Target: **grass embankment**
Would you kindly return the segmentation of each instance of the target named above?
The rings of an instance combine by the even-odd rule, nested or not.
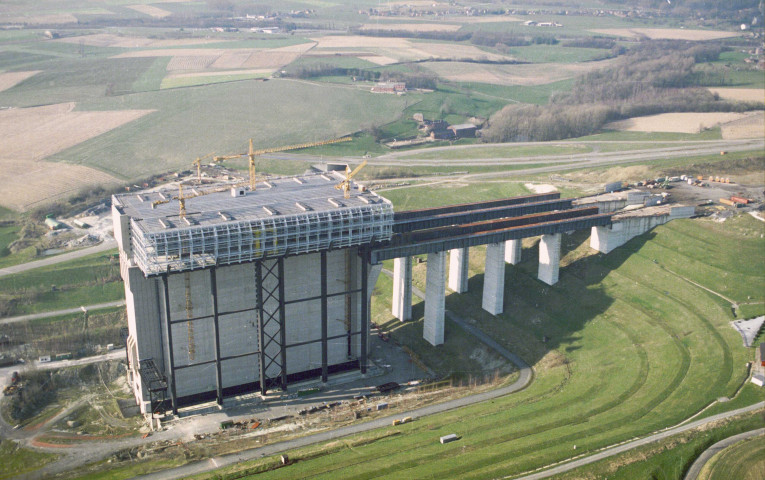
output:
[[[743,480],[755,480],[765,478],[765,437],[761,436],[744,440],[729,447],[714,456],[699,474],[698,480],[724,480],[733,478]]]
[[[120,278],[118,261],[111,260],[111,252],[95,254],[81,258],[0,278],[0,299],[5,305],[6,316],[19,315],[50,311],[119,300],[124,297],[122,282]]]
[[[587,232],[564,237],[561,279],[553,288],[536,281],[536,240],[525,241],[522,263],[506,270],[505,313],[495,317],[481,310],[481,249],[473,249],[470,293],[448,296],[446,307],[471,321],[535,367],[535,381],[523,392],[399,426],[401,435],[380,440],[373,445],[348,448],[303,462],[300,451],[289,453],[296,464],[260,475],[256,478],[300,478],[309,474],[316,478],[406,477],[410,478],[437,477],[492,478],[520,473],[679,423],[722,396],[732,396],[747,376],[744,365],[751,355],[728,323],[732,318],[728,302],[687,282],[685,278],[737,300],[762,299],[764,290],[761,224],[747,215],[719,224],[707,219],[674,221],[632,241],[608,255],[593,254],[587,245]],[[416,318],[404,335],[392,334],[396,339],[421,335],[422,315],[416,307]],[[460,340],[457,327],[447,320],[444,348]],[[461,441],[440,446],[438,436],[457,432]],[[438,202],[429,189],[422,189],[427,198],[418,199],[420,207]],[[274,460],[267,459],[238,467],[263,465]]]
[[[58,456],[54,454],[35,451],[21,447],[16,443],[10,440],[2,440],[0,443],[0,464],[3,466],[0,469],[0,479],[13,478],[22,474],[36,470],[55,460]]]
[[[716,442],[728,437],[763,426],[762,411],[743,415],[731,420],[718,422],[710,427],[697,429],[674,436],[592,464],[572,470],[555,478],[562,480],[571,480],[585,478],[607,478],[612,480],[655,479],[682,479],[693,461],[706,449]],[[759,476],[748,477],[732,473],[737,471],[735,467],[730,470],[721,470],[726,473],[720,477],[699,476],[699,480],[709,480],[713,478],[732,479],[763,478]],[[749,470],[756,462],[758,457],[736,458],[743,461],[739,466]],[[754,445],[758,444],[755,438]]]

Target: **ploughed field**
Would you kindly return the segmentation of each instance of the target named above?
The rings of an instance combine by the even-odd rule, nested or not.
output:
[[[564,237],[560,283],[551,288],[536,280],[537,239],[524,242],[523,263],[506,268],[505,313],[495,318],[481,310],[483,250],[471,251],[470,293],[448,295],[446,308],[469,320],[535,367],[535,377],[528,389],[512,395],[391,428],[401,432],[367,444],[344,448],[341,441],[325,450],[315,447],[289,453],[293,465],[260,474],[256,478],[494,478],[528,471],[681,422],[722,396],[732,396],[746,377],[745,363],[751,355],[729,323],[733,319],[730,303],[691,281],[741,304],[761,304],[765,290],[762,223],[745,214],[721,224],[705,219],[671,221],[605,256],[590,251],[586,232]],[[457,337],[457,326],[446,319],[446,345]],[[441,446],[438,437],[455,432],[461,440]],[[415,320],[414,331],[421,335],[422,318]],[[421,271],[415,268],[415,285],[423,280]],[[273,463],[269,458],[260,461],[261,465]]]

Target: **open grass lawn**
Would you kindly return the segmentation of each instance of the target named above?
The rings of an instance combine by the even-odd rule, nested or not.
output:
[[[537,44],[527,46],[509,48],[509,54],[515,58],[524,62],[541,63],[574,63],[598,60],[606,58],[611,54],[609,49],[567,47],[559,45],[545,45]]]
[[[762,258],[755,259],[749,254],[762,251],[765,241],[754,233],[763,227],[745,215],[720,225],[709,220],[677,220],[635,239],[608,255],[594,254],[588,247],[588,231],[564,237],[560,283],[551,287],[536,281],[537,255],[536,239],[524,241],[523,262],[506,270],[505,313],[495,317],[481,310],[483,249],[471,250],[470,293],[448,296],[447,308],[466,318],[535,367],[535,381],[525,390],[493,401],[426,418],[401,426],[399,435],[302,461],[300,452],[289,453],[295,464],[251,478],[406,478],[496,478],[526,471],[678,423],[704,408],[720,396],[732,396],[746,377],[745,363],[752,355],[728,323],[732,318],[729,303],[681,278],[685,277],[713,290],[723,290],[735,298],[750,296],[761,301],[765,295]],[[432,189],[422,188],[423,199],[406,198],[419,206],[447,203]],[[443,351],[462,340],[459,330],[447,321]],[[415,304],[415,321],[406,328],[406,336],[421,336],[421,308]],[[439,445],[438,436],[456,432],[462,439],[449,445]],[[415,285],[423,281],[422,272],[414,268]],[[724,277],[742,290],[726,289]],[[434,347],[414,345],[420,352],[432,351]],[[393,199],[398,208],[403,199]]]
[[[0,479],[12,478],[27,472],[36,470],[56,459],[58,455],[36,451],[20,447],[17,443],[9,440],[2,440],[0,443],[0,465],[3,465],[0,469]]]
[[[134,82],[140,79],[156,60],[152,58],[120,58],[111,59],[86,57],[75,59],[60,59],[33,66],[43,71],[8,90],[0,92],[0,104],[20,107],[71,102],[79,102],[132,92]],[[116,106],[115,109],[125,109]]]
[[[471,82],[458,84],[464,89],[475,92],[474,95],[484,95],[494,97],[499,100],[504,100],[508,102],[513,102],[528,103],[540,105],[544,105],[548,104],[550,97],[555,93],[561,93],[570,91],[575,82],[574,78],[540,85],[516,85],[506,86]]]
[[[11,303],[9,315],[18,315],[62,309],[119,300],[124,297],[124,289],[119,274],[119,265],[110,261],[108,253],[99,253],[87,257],[0,278],[0,300]]]
[[[288,80],[244,81],[140,93],[133,95],[102,98],[79,105],[81,110],[157,109],[154,113],[52,156],[52,160],[86,164],[122,178],[139,178],[173,169],[190,168],[192,160],[197,156],[213,152],[220,154],[245,151],[248,139],[253,138],[257,149],[335,138],[361,130],[367,125],[387,123],[398,117],[405,104],[405,98],[385,95],[374,95],[367,92],[324,84],[310,84]]]
[[[420,188],[405,188],[385,191],[382,195],[393,202],[396,211],[411,210],[435,206],[480,201],[527,194],[529,193],[521,184],[506,182],[486,182],[479,184],[472,184],[456,185],[451,183],[435,185],[424,189]],[[423,192],[428,192],[424,196]]]

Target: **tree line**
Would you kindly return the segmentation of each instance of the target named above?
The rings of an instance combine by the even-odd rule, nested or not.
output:
[[[508,105],[490,118],[488,126],[482,132],[484,141],[491,142],[524,141],[545,141],[582,136],[598,132],[606,123],[631,117],[671,112],[691,112],[742,111],[765,108],[762,102],[742,102],[723,100],[705,88],[701,88],[704,77],[694,70],[696,63],[716,60],[722,51],[721,47],[714,45],[697,45],[674,41],[651,41],[637,47],[619,59],[613,66],[591,72],[579,78],[569,92],[553,95],[547,105]]]

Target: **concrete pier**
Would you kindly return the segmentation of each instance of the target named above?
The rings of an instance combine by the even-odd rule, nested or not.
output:
[[[539,256],[538,279],[543,282],[549,285],[553,285],[558,282],[559,277],[561,238],[561,234],[553,234],[549,235],[542,235],[539,245]]]
[[[446,275],[446,251],[429,253],[427,258],[426,291],[424,319],[423,338],[433,346],[437,346],[444,343],[445,299]]]
[[[674,206],[670,207],[651,207],[640,210],[615,215],[613,225],[592,228],[590,247],[602,253],[608,253],[632,239],[649,231],[655,227],[677,218],[691,218],[695,212],[695,206]]]
[[[412,257],[404,257],[394,259],[393,289],[392,298],[392,314],[402,322],[411,320],[412,316]]]
[[[497,315],[503,312],[504,283],[505,265],[505,242],[486,245],[486,252],[485,271],[482,302],[482,308],[493,315]]]
[[[464,293],[468,291],[469,256],[469,248],[461,248],[450,250],[450,255],[449,272],[448,285],[450,289],[457,293]]]
[[[505,242],[505,246],[504,261],[509,264],[514,265],[518,264],[521,260],[522,244],[522,239],[517,239],[515,240],[509,240]]]

